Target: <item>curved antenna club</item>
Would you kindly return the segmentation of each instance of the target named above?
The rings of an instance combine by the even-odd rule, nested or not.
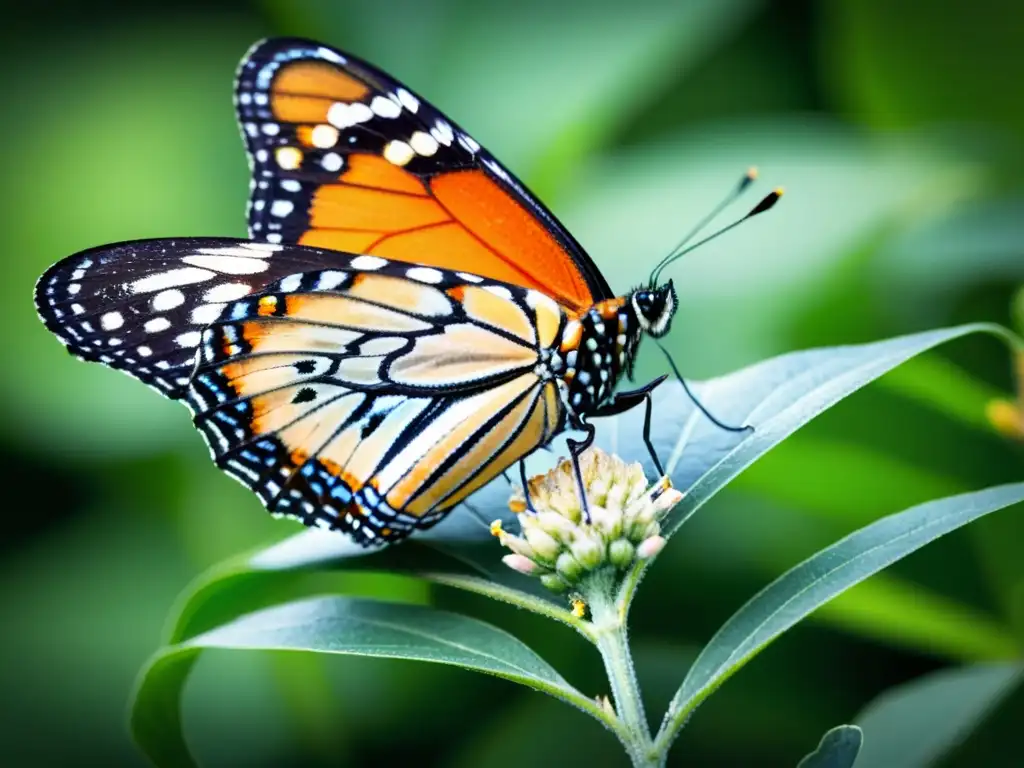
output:
[[[672,260],[674,255],[715,218],[729,205],[741,196],[746,190],[758,177],[758,169],[752,165],[733,189],[707,214],[678,242],[652,271],[648,282],[653,286],[660,275],[661,270]]]
[[[718,230],[694,244],[673,254],[659,265],[653,277],[657,278],[662,270],[676,260],[733,229],[749,219],[771,209],[784,194],[784,188],[778,187],[767,195],[744,216]]]

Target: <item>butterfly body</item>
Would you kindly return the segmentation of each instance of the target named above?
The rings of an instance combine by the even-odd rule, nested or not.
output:
[[[271,512],[349,534],[363,545],[396,541],[433,523],[509,467],[567,429],[590,429],[586,419],[636,405],[652,385],[625,396],[615,390],[623,376],[630,379],[641,338],[666,334],[677,304],[671,282],[616,297],[582,248],[518,180],[455,124],[423,99],[366,63],[313,41],[283,39],[260,42],[246,55],[237,75],[235,102],[253,173],[248,212],[250,239],[198,238],[136,241],[93,248],[55,263],[36,284],[36,306],[45,324],[75,356],[125,371],[190,409],[218,467],[253,490]]]

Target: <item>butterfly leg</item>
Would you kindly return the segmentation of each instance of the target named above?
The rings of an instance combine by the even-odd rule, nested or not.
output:
[[[728,425],[722,422],[709,412],[709,411],[691,391],[686,381],[680,373],[674,361],[668,351],[659,343],[658,345],[664,354],[676,378],[680,383],[688,397],[701,412],[713,423],[722,430],[737,433],[754,431],[753,425],[736,426]]]
[[[524,460],[519,460],[519,467],[520,475],[527,511],[532,514],[536,514],[536,510],[531,499],[527,479]]]
[[[592,415],[596,417],[617,415],[631,409],[642,402],[645,404],[645,413],[643,431],[643,439],[659,477],[665,474],[650,437],[653,403],[651,393],[653,389],[666,379],[668,375],[662,375],[639,389],[625,392],[617,393],[609,403],[599,409]]]
[[[596,431],[595,426],[580,419],[580,428],[586,430],[587,434],[583,440],[579,441],[567,438],[567,443],[571,456],[584,521],[589,523],[590,517],[581,470],[579,464],[579,455],[593,444]]]

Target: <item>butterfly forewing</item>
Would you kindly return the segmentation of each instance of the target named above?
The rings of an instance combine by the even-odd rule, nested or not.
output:
[[[342,258],[339,254],[301,249],[285,251],[271,244],[212,238],[137,241],[90,249],[53,265],[38,281],[35,293],[36,309],[45,324],[75,356],[120,369],[152,386],[169,397],[179,398],[193,368],[202,330],[217,319],[229,302],[257,291],[285,275],[329,265]]]
[[[603,277],[577,242],[524,186],[461,128],[411,90],[365,62],[313,41],[279,38],[257,44],[242,61],[236,81],[236,109],[253,170],[249,215],[250,235],[257,240],[306,244],[475,273],[508,283],[537,288],[577,311],[612,295]]]

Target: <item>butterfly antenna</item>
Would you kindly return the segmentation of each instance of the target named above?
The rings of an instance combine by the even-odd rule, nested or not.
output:
[[[718,230],[697,242],[683,249],[676,252],[659,264],[652,276],[652,280],[656,280],[660,275],[661,271],[670,264],[685,255],[728,232],[753,217],[770,210],[784,194],[784,188],[778,187],[767,195],[744,216]]]
[[[653,286],[661,271],[673,258],[674,254],[682,248],[695,236],[727,207],[742,195],[758,176],[757,167],[750,167],[736,186],[681,239],[652,271],[650,281]]]

